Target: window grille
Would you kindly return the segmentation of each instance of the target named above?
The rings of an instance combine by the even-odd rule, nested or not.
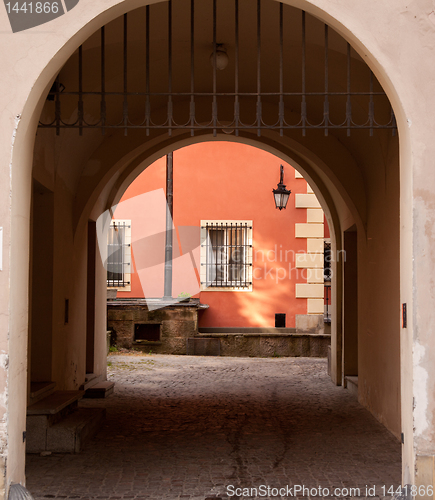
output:
[[[107,286],[121,288],[130,285],[130,281],[127,281],[127,275],[131,274],[130,266],[130,262],[126,257],[126,249],[130,247],[130,243],[126,243],[126,232],[131,226],[123,222],[118,222],[112,221],[108,234],[108,253],[106,266],[107,272]]]
[[[208,287],[216,287],[249,288],[252,284],[252,254],[251,233],[252,227],[246,223],[223,222],[221,223],[207,223],[201,228],[206,230],[206,236],[205,243],[201,245],[206,248],[206,262],[201,264],[206,266],[206,282],[201,282]]]
[[[324,245],[324,281],[330,282],[331,280],[331,243],[329,242],[325,242]]]
[[[325,283],[324,286],[324,322],[327,323],[331,323],[331,284],[329,283]]]

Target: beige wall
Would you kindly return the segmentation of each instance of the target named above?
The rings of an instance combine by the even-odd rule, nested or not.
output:
[[[315,188],[339,244],[341,231],[355,223],[358,229],[360,276],[359,284],[360,352],[360,400],[396,434],[400,431],[399,394],[401,390],[402,431],[405,435],[404,480],[410,482],[414,474],[414,455],[435,455],[435,421],[434,374],[435,344],[433,340],[435,279],[435,186],[433,126],[435,66],[430,63],[435,42],[433,3],[428,0],[382,2],[371,0],[360,2],[316,0],[295,0],[290,3],[324,19],[345,36],[368,62],[389,95],[396,112],[400,136],[400,171],[397,167],[397,140],[382,135],[371,140],[362,132],[355,132],[349,140],[341,136],[325,138],[313,131],[304,141],[297,137],[279,138],[272,134],[264,134],[263,147],[297,163]],[[0,416],[0,434],[2,458],[8,457],[7,482],[24,480],[24,446],[21,435],[25,428],[28,271],[31,174],[36,121],[40,113],[40,96],[71,53],[85,38],[108,20],[143,3],[138,1],[96,0],[92,2],[82,2],[68,14],[46,25],[18,34],[10,34],[5,9],[0,9],[2,82],[0,128],[0,214],[4,235],[3,269],[0,273]],[[86,241],[83,225],[110,180],[114,186],[122,158],[124,167],[134,156],[127,157],[141,142],[138,136],[129,137],[121,154],[111,151],[121,139],[115,135],[99,152],[89,145],[77,149],[75,142],[63,143],[63,137],[55,143],[62,150],[55,160],[59,175],[51,169],[38,175],[38,179],[53,183],[56,189],[57,211],[55,224],[58,240],[55,250],[55,292],[54,323],[60,320],[61,300],[70,296],[75,333],[83,326],[80,317],[84,298]],[[75,341],[66,348],[54,342],[54,351],[71,361],[68,374],[80,369],[80,337],[78,333]],[[164,154],[168,141],[157,137],[139,152],[151,161],[156,153]],[[104,171],[83,176],[86,158],[105,158]],[[408,328],[400,331],[400,302],[408,303]],[[102,287],[98,300],[98,325],[102,328],[104,303]],[[131,163],[119,180],[118,187],[135,170]],[[338,334],[332,346],[340,345],[340,319],[332,325]],[[398,379],[399,335],[401,339],[401,388]],[[333,359],[335,379],[339,378],[340,360]],[[337,285],[333,297],[338,313],[340,308]],[[47,146],[44,161],[50,163],[50,150]],[[57,377],[69,384],[60,369]],[[400,265],[400,301],[397,291]],[[58,332],[66,332],[60,324]],[[400,177],[400,205],[398,194]]]
[[[358,293],[361,297],[358,310],[359,328],[359,400],[370,409],[381,422],[397,422],[389,428],[396,436],[400,436],[400,420],[395,418],[400,414],[400,386],[391,382],[400,379],[400,346],[398,341],[401,327],[400,318],[399,272],[400,268],[399,239],[399,201],[396,196],[399,189],[399,175],[397,168],[395,139],[391,139],[390,145],[386,147],[382,162],[373,158],[372,168],[366,170],[367,181],[372,187],[367,201],[368,209],[367,232],[365,238],[358,234],[359,254]]]

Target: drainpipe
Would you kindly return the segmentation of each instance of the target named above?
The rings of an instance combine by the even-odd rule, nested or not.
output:
[[[166,224],[165,247],[165,258],[164,281],[164,299],[172,298],[172,269],[173,247],[173,154],[172,152],[167,155],[166,160],[166,200],[167,204],[166,211]]]

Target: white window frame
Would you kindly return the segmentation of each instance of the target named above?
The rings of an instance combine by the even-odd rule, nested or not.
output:
[[[110,254],[109,240],[111,228],[118,225],[124,227],[124,240],[122,244],[123,246],[123,281],[126,286],[109,286],[107,278],[106,277],[108,291],[116,289],[119,291],[131,291],[132,260],[131,255],[131,220],[123,219],[112,219],[109,226],[107,246],[107,260]],[[108,271],[107,266],[106,267],[106,276]]]
[[[201,283],[200,290],[210,292],[216,291],[223,292],[252,292],[252,278],[253,274],[252,270],[253,256],[253,220],[200,220],[201,227],[200,232],[201,245],[200,248],[200,279]],[[245,252],[244,271],[246,274],[243,281],[247,284],[240,286],[235,280],[234,285],[228,283],[228,274],[229,262],[223,266],[221,270],[224,274],[222,281],[228,284],[224,286],[211,285],[209,274],[206,270],[210,268],[210,249],[212,246],[209,233],[210,229],[229,229],[236,224],[239,226],[246,226],[246,231],[244,244]],[[228,251],[226,238],[228,238],[228,233],[224,231],[224,252]],[[229,257],[223,253],[224,259]]]

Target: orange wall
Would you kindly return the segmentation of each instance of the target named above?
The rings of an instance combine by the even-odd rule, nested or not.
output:
[[[174,241],[174,254],[173,297],[184,291],[192,293],[211,307],[200,315],[200,326],[227,327],[248,326],[259,327],[274,326],[275,313],[287,313],[287,327],[295,327],[295,314],[306,314],[306,299],[295,299],[295,282],[306,282],[306,277],[294,268],[295,252],[306,252],[306,239],[295,239],[295,223],[306,223],[306,209],[295,209],[294,193],[306,193],[306,180],[295,178],[294,169],[269,153],[246,145],[229,142],[209,142],[194,145],[174,151],[174,224],[178,236]],[[132,249],[134,264],[131,292],[118,292],[118,297],[163,297],[165,212],[164,195],[166,158],[161,158],[150,166],[130,185],[115,212],[115,219],[132,219]],[[199,291],[199,234],[200,220],[253,220],[254,279],[252,292],[239,292]],[[279,181],[279,163],[285,164],[284,182],[292,192],[286,210],[279,211],[275,208],[272,192]]]

